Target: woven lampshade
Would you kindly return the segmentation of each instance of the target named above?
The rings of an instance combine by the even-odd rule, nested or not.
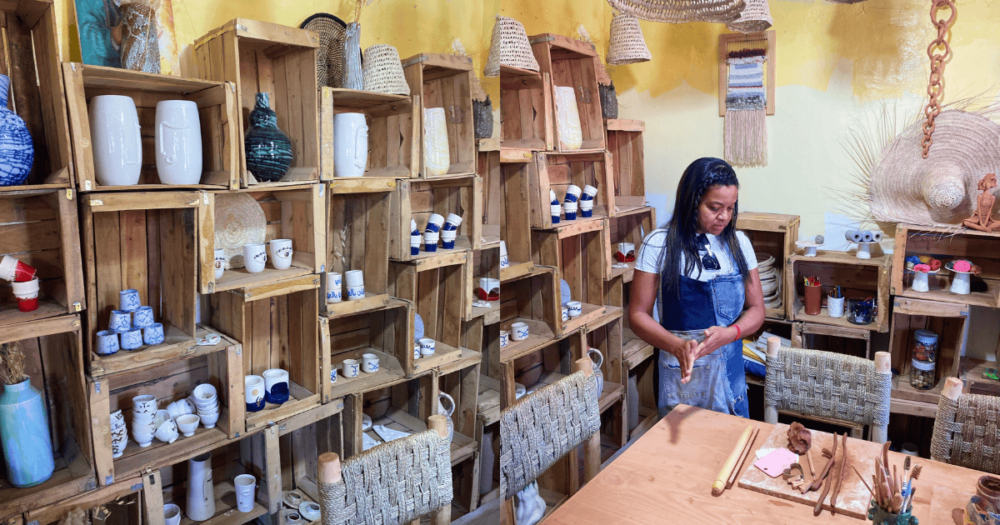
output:
[[[745,0],[746,6],[741,13],[740,18],[733,22],[727,24],[727,28],[733,31],[745,33],[749,33],[765,31],[772,26],[773,20],[770,12],[768,0]]]
[[[646,21],[674,23],[698,22],[729,23],[737,20],[746,4],[744,0],[607,0],[613,8]]]
[[[344,42],[346,35],[346,24],[337,17],[324,13],[317,13],[306,19],[299,27],[318,33],[320,40],[320,44],[317,50],[317,59],[316,63],[318,87],[340,87],[344,64]]]
[[[397,49],[391,45],[383,44],[377,44],[366,49],[363,58],[364,89],[367,91],[408,96],[410,92],[409,87],[406,81]]]
[[[826,0],[832,3],[845,4],[853,4],[860,3],[865,1],[867,0]]]
[[[613,65],[625,65],[649,61],[651,60],[651,54],[645,42],[638,19],[628,14],[617,14],[611,22],[609,51],[607,57],[607,63]]]
[[[532,51],[524,26],[518,20],[498,15],[493,29],[490,52],[487,63],[484,69],[484,75],[488,77],[499,77],[501,65],[535,71],[540,69]]]
[[[265,242],[267,223],[267,219],[261,206],[251,195],[244,193],[220,193],[217,197],[215,203],[215,222],[214,241],[215,249],[225,249],[226,269],[244,268],[245,264],[243,257],[243,246],[247,244],[260,244]]]

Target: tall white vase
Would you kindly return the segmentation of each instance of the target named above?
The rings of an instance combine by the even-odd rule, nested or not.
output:
[[[198,108],[195,102],[183,100],[159,101],[156,106],[155,131],[155,154],[157,170],[161,183],[171,185],[190,185],[197,184],[201,181],[203,163],[202,140]]]
[[[211,451],[188,460],[189,471],[185,514],[193,521],[205,521],[213,517],[216,511],[211,462]]]
[[[117,95],[102,95],[91,98],[89,111],[95,174],[98,184],[106,186],[134,185],[138,183],[142,166],[142,147],[139,122],[134,102],[130,97]]]
[[[424,108],[424,150],[425,176],[440,176],[446,174],[450,167],[450,153],[445,108]]]
[[[366,123],[366,116],[362,113],[339,113],[334,116],[335,177],[363,177],[368,159],[368,141],[369,129]]]

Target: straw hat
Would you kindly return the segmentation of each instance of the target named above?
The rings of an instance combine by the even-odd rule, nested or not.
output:
[[[518,21],[514,19],[497,15],[493,31],[490,52],[487,63],[484,69],[484,75],[488,77],[497,77],[500,73],[500,65],[535,71],[540,69],[532,50],[524,26]]]
[[[611,25],[609,50],[607,56],[607,63],[613,65],[625,65],[649,61],[651,60],[651,54],[645,43],[638,19],[630,15],[622,13],[614,16]]]
[[[335,16],[324,13],[317,13],[306,19],[299,27],[316,32],[320,38],[320,45],[317,51],[317,58],[316,65],[317,71],[318,87],[328,86],[332,87],[340,85],[340,79],[343,73],[344,63],[344,44],[346,29],[346,23]]]
[[[372,45],[364,51],[363,62],[364,91],[401,95],[410,95],[409,87],[405,79],[400,57],[396,48],[386,44]]]
[[[768,0],[745,0],[746,6],[740,14],[740,18],[733,22],[727,24],[727,28],[734,31],[745,33],[749,33],[765,31],[772,26],[773,20],[770,12]]]
[[[745,0],[607,0],[613,8],[646,21],[675,23],[698,22],[725,23],[736,21],[745,7]]]
[[[985,116],[958,110],[945,110],[936,119],[932,145],[927,159],[922,159],[923,119],[904,130],[885,148],[871,169],[867,191],[871,212],[876,220],[930,226],[951,227],[959,225],[975,211],[979,180],[986,174],[1000,172],[1000,125]]]

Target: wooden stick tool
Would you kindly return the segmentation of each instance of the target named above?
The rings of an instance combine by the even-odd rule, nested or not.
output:
[[[755,427],[754,425],[748,425],[743,432],[729,456],[724,464],[712,486],[712,494],[716,496],[720,495],[725,489],[729,478],[739,459],[750,440],[750,438]]]

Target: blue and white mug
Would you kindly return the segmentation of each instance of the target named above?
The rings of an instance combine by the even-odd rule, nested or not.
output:
[[[268,403],[277,404],[281,404],[285,402],[289,399],[289,374],[286,370],[280,369],[270,369],[264,371],[262,375],[265,382],[265,399]]]
[[[440,238],[440,232],[432,231],[427,230],[424,234],[424,250],[427,252],[436,252],[438,242]]]
[[[565,217],[567,221],[575,220],[577,213],[579,204],[576,202],[572,202],[568,201],[563,203],[563,208],[565,213]]]
[[[142,330],[138,328],[135,328],[120,334],[121,340],[121,347],[126,350],[134,350],[140,348],[143,344]]]
[[[120,350],[118,333],[111,330],[106,330],[97,332],[97,353],[100,355],[111,355],[116,353]]]
[[[456,231],[463,221],[462,217],[458,215],[450,212],[442,229],[442,231]]]
[[[439,232],[441,229],[445,219],[442,215],[434,213],[430,216],[426,227],[424,232]]]
[[[376,354],[372,353],[366,353],[362,355],[363,372],[370,374],[378,372],[379,368],[379,358]]]
[[[351,359],[347,359],[342,362],[343,369],[343,373],[344,377],[349,378],[354,378],[358,376],[360,372],[360,364],[357,360]]]
[[[529,327],[527,323],[521,322],[516,322],[511,325],[511,329],[513,333],[511,338],[515,341],[519,341],[524,340],[528,338],[530,333]]]
[[[421,338],[419,341],[421,353],[422,357],[427,357],[435,354],[436,348],[436,340],[429,338]]]
[[[510,332],[506,330],[500,330],[500,348],[506,348],[509,344],[510,336]]]
[[[132,328],[146,328],[154,324],[155,320],[153,314],[152,306],[141,306],[132,312]]]
[[[574,185],[570,185],[567,189],[565,197],[564,202],[569,203],[576,203],[579,199],[582,192],[581,187]]]
[[[327,293],[326,298],[327,302],[342,302],[342,291],[343,287],[342,274],[335,272],[327,272]]]
[[[411,255],[418,255],[421,243],[422,237],[415,220],[411,218]]]
[[[146,345],[152,346],[162,344],[165,339],[163,325],[160,323],[152,323],[150,326],[143,328],[143,340]]]
[[[140,307],[141,305],[138,289],[129,289],[127,290],[120,291],[119,306],[119,310],[127,312],[131,312]]]
[[[579,317],[582,313],[582,302],[578,301],[571,301],[567,303],[569,317],[574,318]]]
[[[590,185],[585,185],[583,190],[583,194],[580,198],[581,202],[588,201],[593,201],[598,193],[598,188],[594,187]]]
[[[338,368],[336,367],[332,367],[331,370],[330,375],[331,383],[336,383],[338,374]]]
[[[458,231],[451,230],[440,232],[442,243],[442,249],[454,249]]]
[[[558,200],[554,191],[550,189],[550,203],[552,222],[554,224],[559,223],[562,210],[562,208]]]
[[[121,333],[131,330],[132,326],[131,311],[115,310],[111,312],[109,323],[109,329],[116,332]]]
[[[505,241],[501,240],[500,243],[500,258],[499,265],[500,269],[509,268],[509,260],[506,243]]]
[[[581,200],[579,203],[579,210],[581,217],[588,218],[593,216],[593,212],[594,200]]]

